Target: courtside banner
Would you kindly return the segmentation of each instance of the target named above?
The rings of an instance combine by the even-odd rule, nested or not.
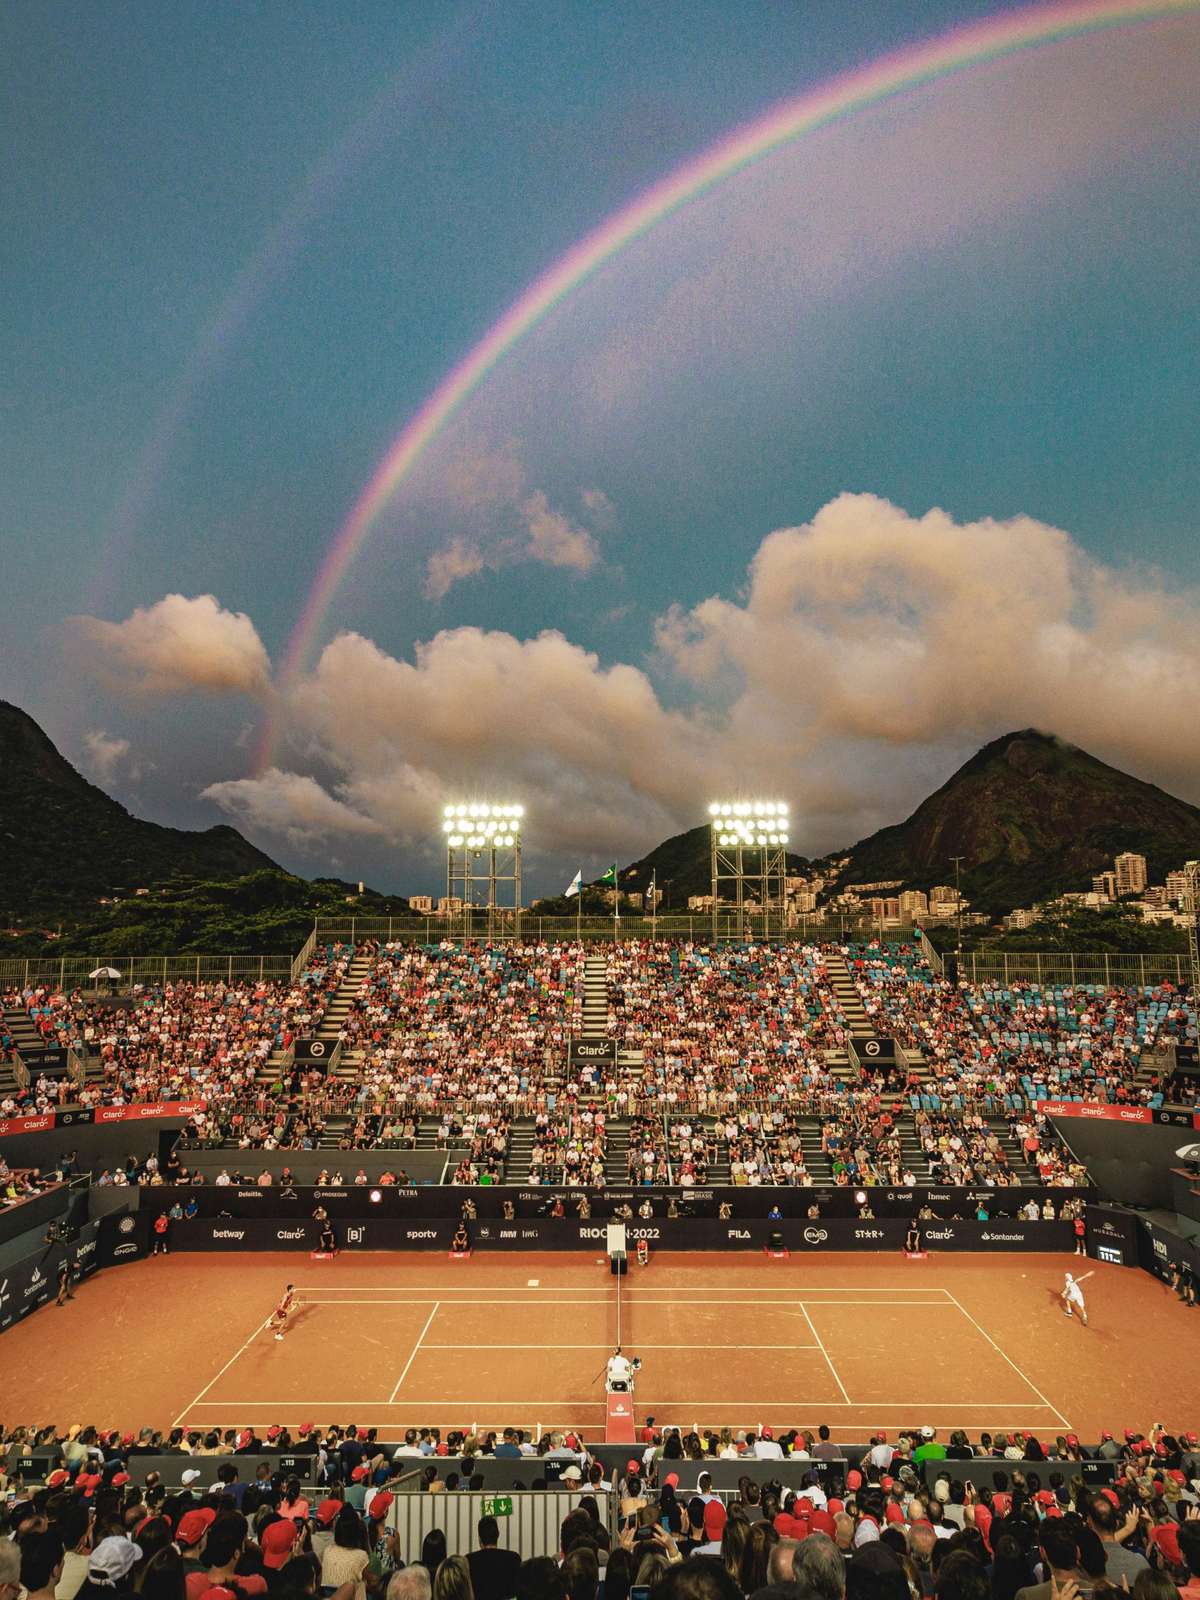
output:
[[[1035,1103],[1037,1112],[1048,1117],[1073,1118],[1130,1124],[1158,1124],[1200,1129],[1200,1113],[1183,1110],[1068,1101],[1044,1100]]]
[[[764,1251],[774,1233],[780,1233],[785,1248],[794,1253],[838,1251],[903,1251],[908,1225],[898,1218],[867,1222],[833,1219],[819,1223],[757,1221],[737,1226],[711,1219],[664,1220],[658,1223],[633,1223],[626,1226],[630,1244],[645,1241],[651,1249]],[[313,1251],[319,1232],[314,1222],[287,1224],[266,1219],[224,1217],[176,1221],[170,1229],[169,1242],[171,1251]],[[922,1224],[922,1247],[928,1251],[1000,1253],[1015,1251],[1061,1252],[1073,1249],[1074,1237],[1070,1224],[1055,1222],[933,1222]],[[468,1234],[472,1250],[552,1250],[602,1252],[605,1248],[606,1224],[558,1219],[530,1221],[468,1223]],[[410,1222],[382,1218],[334,1225],[335,1240],[340,1250],[449,1250],[457,1223],[435,1218]]]
[[[151,1120],[188,1119],[206,1108],[205,1100],[159,1101],[131,1105],[73,1109],[65,1111],[0,1119],[0,1138],[89,1124],[107,1124]]]
[[[95,1108],[94,1119],[96,1124],[177,1118],[188,1119],[205,1108],[206,1102],[202,1100],[162,1101],[139,1104]]]
[[[55,1125],[55,1116],[52,1112],[44,1114],[0,1119],[0,1138],[34,1132],[51,1130]]]

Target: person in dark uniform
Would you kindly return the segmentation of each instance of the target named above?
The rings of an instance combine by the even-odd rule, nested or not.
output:
[[[320,1252],[328,1254],[337,1254],[337,1241],[333,1226],[327,1215],[324,1219],[320,1224],[319,1241],[318,1247]]]
[[[452,1240],[451,1249],[452,1254],[467,1254],[470,1249],[469,1235],[465,1221],[460,1220]]]
[[[58,1286],[57,1290],[56,1305],[61,1306],[68,1300],[74,1298],[72,1286],[72,1265],[70,1259],[64,1256],[58,1264],[57,1271]]]
[[[922,1250],[922,1240],[919,1225],[916,1219],[911,1219],[908,1225],[905,1244],[905,1252],[910,1255],[920,1254]]]

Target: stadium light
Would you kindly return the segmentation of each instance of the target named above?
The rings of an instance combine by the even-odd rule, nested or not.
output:
[[[713,799],[707,806],[710,825],[713,941],[719,940],[720,906],[731,908],[738,940],[745,939],[748,927],[755,917],[760,918],[760,931],[769,937],[773,914],[781,933],[785,925],[787,856],[786,851],[790,841],[790,808],[786,801],[771,799]]]
[[[789,807],[785,801],[711,801],[708,808],[716,844],[722,848],[764,848],[786,846],[789,842]]]
[[[509,801],[451,799],[441,806],[440,833],[447,852],[447,918],[461,917],[463,938],[471,937],[473,909],[486,913],[489,939],[504,925],[519,931],[521,908],[521,854],[524,805]]]

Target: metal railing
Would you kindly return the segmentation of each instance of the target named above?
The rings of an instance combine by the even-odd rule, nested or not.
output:
[[[933,971],[940,976],[944,974],[944,963],[942,957],[932,944],[923,928],[918,928],[915,941],[923,957]]]
[[[317,929],[315,923],[313,930],[292,962],[290,975],[294,983],[306,968],[315,948],[317,940]]]
[[[549,917],[526,911],[521,914],[518,929],[508,928],[492,935],[493,944],[515,939],[598,942],[661,939],[685,939],[703,944],[712,943],[713,925],[712,913],[668,914],[655,917],[623,916],[616,923],[611,915]],[[314,931],[317,941],[369,941],[433,944],[446,940],[462,942],[463,920],[461,912],[454,916],[317,918]],[[867,941],[879,937],[878,923],[868,918],[858,922],[845,919],[818,923],[808,916],[780,932],[773,924],[769,942]],[[721,943],[738,939],[737,913],[732,911],[718,918],[717,935]],[[887,942],[914,942],[913,927],[885,928],[884,937]],[[486,939],[486,910],[479,909],[471,937],[476,943]],[[762,934],[750,923],[746,935],[757,942]]]
[[[136,985],[148,986],[176,982],[285,980],[292,971],[293,959],[290,955],[190,955],[38,957],[0,960],[0,986],[52,986],[61,989],[95,990],[99,981],[89,975],[100,967],[111,967],[122,975],[104,986],[123,993]]]
[[[1128,954],[1049,952],[1003,952],[969,951],[962,954],[959,969],[960,980],[975,984],[999,982],[1007,986],[1014,982],[1035,983],[1042,986],[1090,984],[1131,987],[1152,986],[1167,982],[1181,988],[1191,982],[1187,953],[1142,953]]]
[[[519,1554],[523,1560],[557,1554],[562,1520],[578,1505],[579,1493],[548,1489],[540,1490],[473,1491],[397,1493],[387,1519],[399,1536],[401,1556],[406,1563],[418,1562],[424,1537],[435,1528],[445,1533],[447,1555],[465,1555],[478,1547],[477,1522],[482,1515],[491,1513],[496,1497],[511,1501],[511,1512],[499,1518],[501,1546]],[[514,1472],[527,1478],[537,1475],[540,1466],[536,1457],[512,1461]],[[618,1497],[601,1495],[600,1504]]]

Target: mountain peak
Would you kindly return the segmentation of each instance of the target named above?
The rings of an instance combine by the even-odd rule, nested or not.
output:
[[[226,878],[277,866],[231,826],[222,824],[203,831],[176,830],[138,819],[73,768],[34,719],[10,702],[0,700],[0,885],[4,885],[0,913],[20,921],[34,913],[140,887],[151,887],[179,877]]]

